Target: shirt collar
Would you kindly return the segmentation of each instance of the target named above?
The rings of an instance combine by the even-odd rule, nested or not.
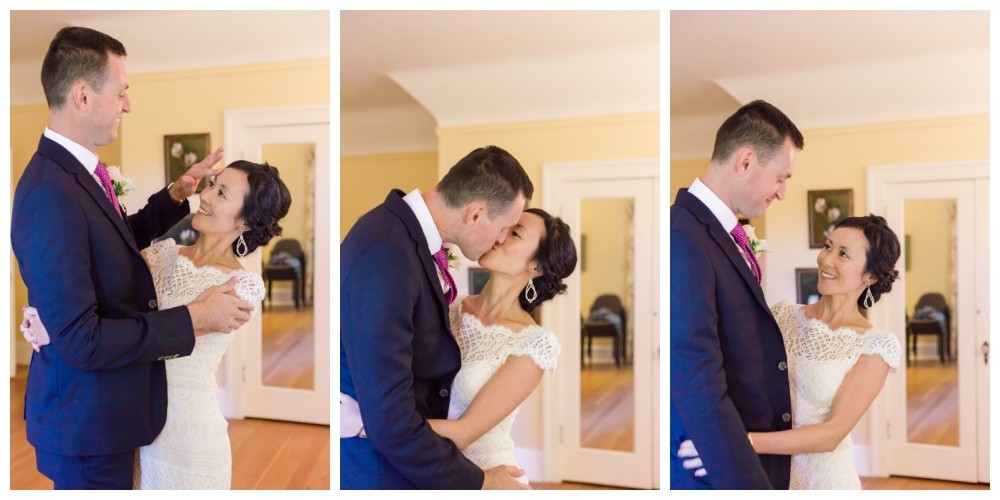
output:
[[[726,204],[706,185],[699,179],[696,178],[689,189],[688,192],[697,198],[705,204],[727,232],[731,232],[735,228],[738,223],[738,218]]]
[[[443,240],[436,226],[429,210],[423,198],[419,189],[415,189],[403,197],[403,201],[409,206],[415,215],[420,225],[422,231],[427,241],[430,253],[433,254],[439,251],[443,245]]]
[[[44,136],[55,142],[63,147],[73,155],[84,167],[93,176],[98,162],[98,158],[96,154],[68,138],[46,127],[43,133]]]

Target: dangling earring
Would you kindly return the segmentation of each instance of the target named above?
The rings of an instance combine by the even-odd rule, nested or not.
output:
[[[528,303],[532,303],[536,300],[538,296],[537,291],[533,283],[532,277],[530,278],[525,290],[524,296]]]
[[[237,241],[236,251],[236,255],[241,258],[246,256],[248,252],[248,247],[246,243],[242,232]]]
[[[875,300],[869,286],[866,289],[866,290],[863,303],[866,309],[871,309],[875,304]]]

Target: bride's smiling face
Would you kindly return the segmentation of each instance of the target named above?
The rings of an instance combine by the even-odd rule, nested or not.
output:
[[[249,190],[249,184],[246,172],[232,168],[225,168],[220,174],[210,181],[208,185],[200,194],[200,206],[192,220],[192,227],[202,233],[223,235],[230,234],[237,234],[246,230],[245,226],[239,216],[243,206],[243,200]]]
[[[817,288],[821,295],[826,296],[841,294],[848,294],[856,299],[868,285],[874,282],[866,271],[869,243],[861,230],[853,227],[836,228],[826,241],[817,258],[819,277]]]
[[[533,263],[533,258],[537,251],[539,243],[545,231],[545,225],[543,219],[538,215],[528,212],[522,212],[517,223],[510,228],[508,236],[502,244],[495,244],[492,248],[482,255],[478,261],[482,267],[492,272],[507,274],[513,276],[517,276],[522,274],[530,275]]]

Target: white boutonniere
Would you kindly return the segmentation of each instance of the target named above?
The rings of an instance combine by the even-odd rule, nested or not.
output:
[[[758,256],[762,253],[768,251],[766,240],[762,238],[759,240],[756,236],[754,227],[748,224],[742,226],[747,235],[751,249],[755,256]]]
[[[451,248],[445,247],[446,255],[449,269],[458,269],[459,265],[459,257],[451,252]]]
[[[118,166],[109,166],[107,168],[109,177],[114,188],[116,197],[121,198],[127,195],[127,193],[135,188],[133,181],[129,178],[123,176]]]

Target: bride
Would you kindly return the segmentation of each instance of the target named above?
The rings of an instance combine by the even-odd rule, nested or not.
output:
[[[530,314],[538,305],[565,291],[566,286],[562,281],[576,268],[577,256],[568,225],[541,209],[530,208],[525,210],[503,244],[496,245],[480,257],[479,264],[490,271],[490,277],[479,295],[460,297],[450,307],[451,329],[461,350],[461,368],[453,382],[448,419],[432,419],[428,421],[435,432],[453,441],[473,463],[485,470],[501,465],[517,465],[510,431],[520,405],[538,385],[544,372],[555,369],[560,347],[555,334],[536,324]],[[341,393],[341,438],[352,438],[365,433],[357,402]],[[527,485],[527,479],[522,475],[516,479]]]
[[[244,270],[238,259],[264,245],[283,231],[277,222],[287,214],[291,201],[290,193],[273,166],[240,160],[232,163],[221,171],[200,194],[200,205],[192,220],[192,227],[201,234],[193,246],[179,246],[171,239],[159,241],[141,252],[153,276],[159,307],[163,309],[187,304],[208,288],[219,285],[231,288],[242,300],[258,305],[264,297],[264,285],[260,275]],[[233,337],[226,332],[196,332],[195,347],[189,356],[166,360],[167,388],[167,418],[163,429],[152,443],[139,449],[135,486],[141,489],[229,489],[231,485],[231,451],[226,422],[217,406],[215,374],[219,363]],[[21,327],[25,337],[36,350],[50,341],[39,316],[45,312],[27,306]]]
[[[889,292],[899,273],[894,267],[900,256],[899,240],[882,217],[871,215],[864,217],[849,217],[838,223],[817,257],[819,302],[808,305],[794,305],[784,300],[771,308],[783,336],[787,356],[794,428],[784,431],[747,433],[751,444],[757,454],[792,455],[790,489],[861,489],[861,484],[854,465],[851,432],[881,390],[889,372],[899,367],[900,346],[895,335],[889,331],[873,327],[861,311],[872,307],[884,293]],[[683,465],[699,476],[712,473],[703,468],[694,443],[684,441],[677,456],[687,459]]]

